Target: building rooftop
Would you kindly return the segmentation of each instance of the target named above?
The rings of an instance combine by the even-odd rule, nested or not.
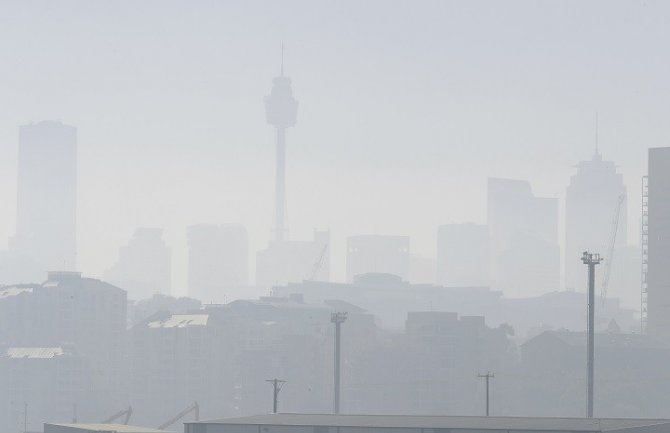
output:
[[[182,328],[190,326],[206,326],[208,322],[209,316],[208,314],[174,314],[165,319],[149,322],[146,327],[153,328]]]
[[[670,419],[658,419],[572,418],[494,417],[456,416],[375,415],[296,414],[281,413],[205,421],[191,422],[186,424],[266,425],[283,426],[324,426],[347,427],[386,428],[423,428],[434,429],[439,428],[456,429],[501,430],[564,431],[579,432],[591,432],[612,431],[631,428],[670,424]]]
[[[45,431],[48,430],[47,426],[51,426],[62,427],[86,431],[110,432],[125,433],[164,433],[167,431],[151,428],[141,427],[129,425],[119,424],[85,423],[77,423],[63,424],[49,423],[45,425]]]
[[[49,359],[64,355],[65,353],[62,347],[10,347],[3,353],[1,357],[17,359],[22,359],[26,358],[33,359]]]
[[[33,287],[22,287],[13,286],[9,287],[0,289],[0,299],[8,298],[11,297],[16,296],[22,293],[33,293]]]

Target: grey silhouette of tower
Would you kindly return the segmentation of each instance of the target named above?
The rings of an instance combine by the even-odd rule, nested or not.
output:
[[[273,78],[273,86],[270,95],[265,97],[266,119],[268,123],[276,128],[276,173],[275,196],[275,239],[280,241],[285,239],[287,230],[285,222],[285,177],[286,129],[295,125],[297,116],[298,101],[293,97],[290,78],[284,76],[283,65],[283,44],[282,47],[281,76]]]

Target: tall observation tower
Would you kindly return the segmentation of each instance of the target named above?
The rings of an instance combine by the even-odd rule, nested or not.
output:
[[[270,95],[265,97],[266,119],[268,123],[276,128],[276,183],[275,187],[276,191],[275,206],[275,239],[280,241],[285,239],[287,230],[285,224],[285,161],[286,143],[285,139],[286,129],[295,125],[297,116],[298,101],[292,96],[291,82],[290,78],[284,76],[283,69],[283,45],[282,48],[282,54],[281,71],[280,76],[273,79],[273,86]]]

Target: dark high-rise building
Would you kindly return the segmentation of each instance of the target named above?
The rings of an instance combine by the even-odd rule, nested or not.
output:
[[[248,285],[248,235],[245,227],[238,224],[217,225],[213,224],[201,224],[188,227],[189,260],[188,265],[188,286],[189,296],[200,300],[206,303],[224,301],[225,290],[241,288]]]
[[[10,242],[11,255],[21,258],[21,263],[31,263],[29,275],[20,275],[33,281],[40,281],[44,279],[48,270],[75,270],[76,263],[77,153],[77,131],[74,127],[51,121],[45,121],[20,127],[19,142],[16,234]]]
[[[648,250],[647,289],[648,293],[647,304],[647,328],[649,333],[665,336],[670,336],[670,268],[668,264],[670,260],[670,147],[649,149],[648,158]]]
[[[586,250],[597,252],[604,256],[607,255],[612,236],[614,219],[618,213],[616,247],[626,246],[627,240],[627,231],[626,188],[621,174],[617,172],[615,164],[610,161],[604,161],[597,149],[591,160],[580,162],[575,173],[571,178],[566,191],[565,227],[566,234],[565,253],[565,287],[585,289],[586,279],[584,267],[581,261],[581,253]]]

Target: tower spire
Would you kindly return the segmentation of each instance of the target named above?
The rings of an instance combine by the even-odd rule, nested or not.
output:
[[[283,77],[284,75],[284,44],[282,41],[281,46],[281,63],[280,76]]]

